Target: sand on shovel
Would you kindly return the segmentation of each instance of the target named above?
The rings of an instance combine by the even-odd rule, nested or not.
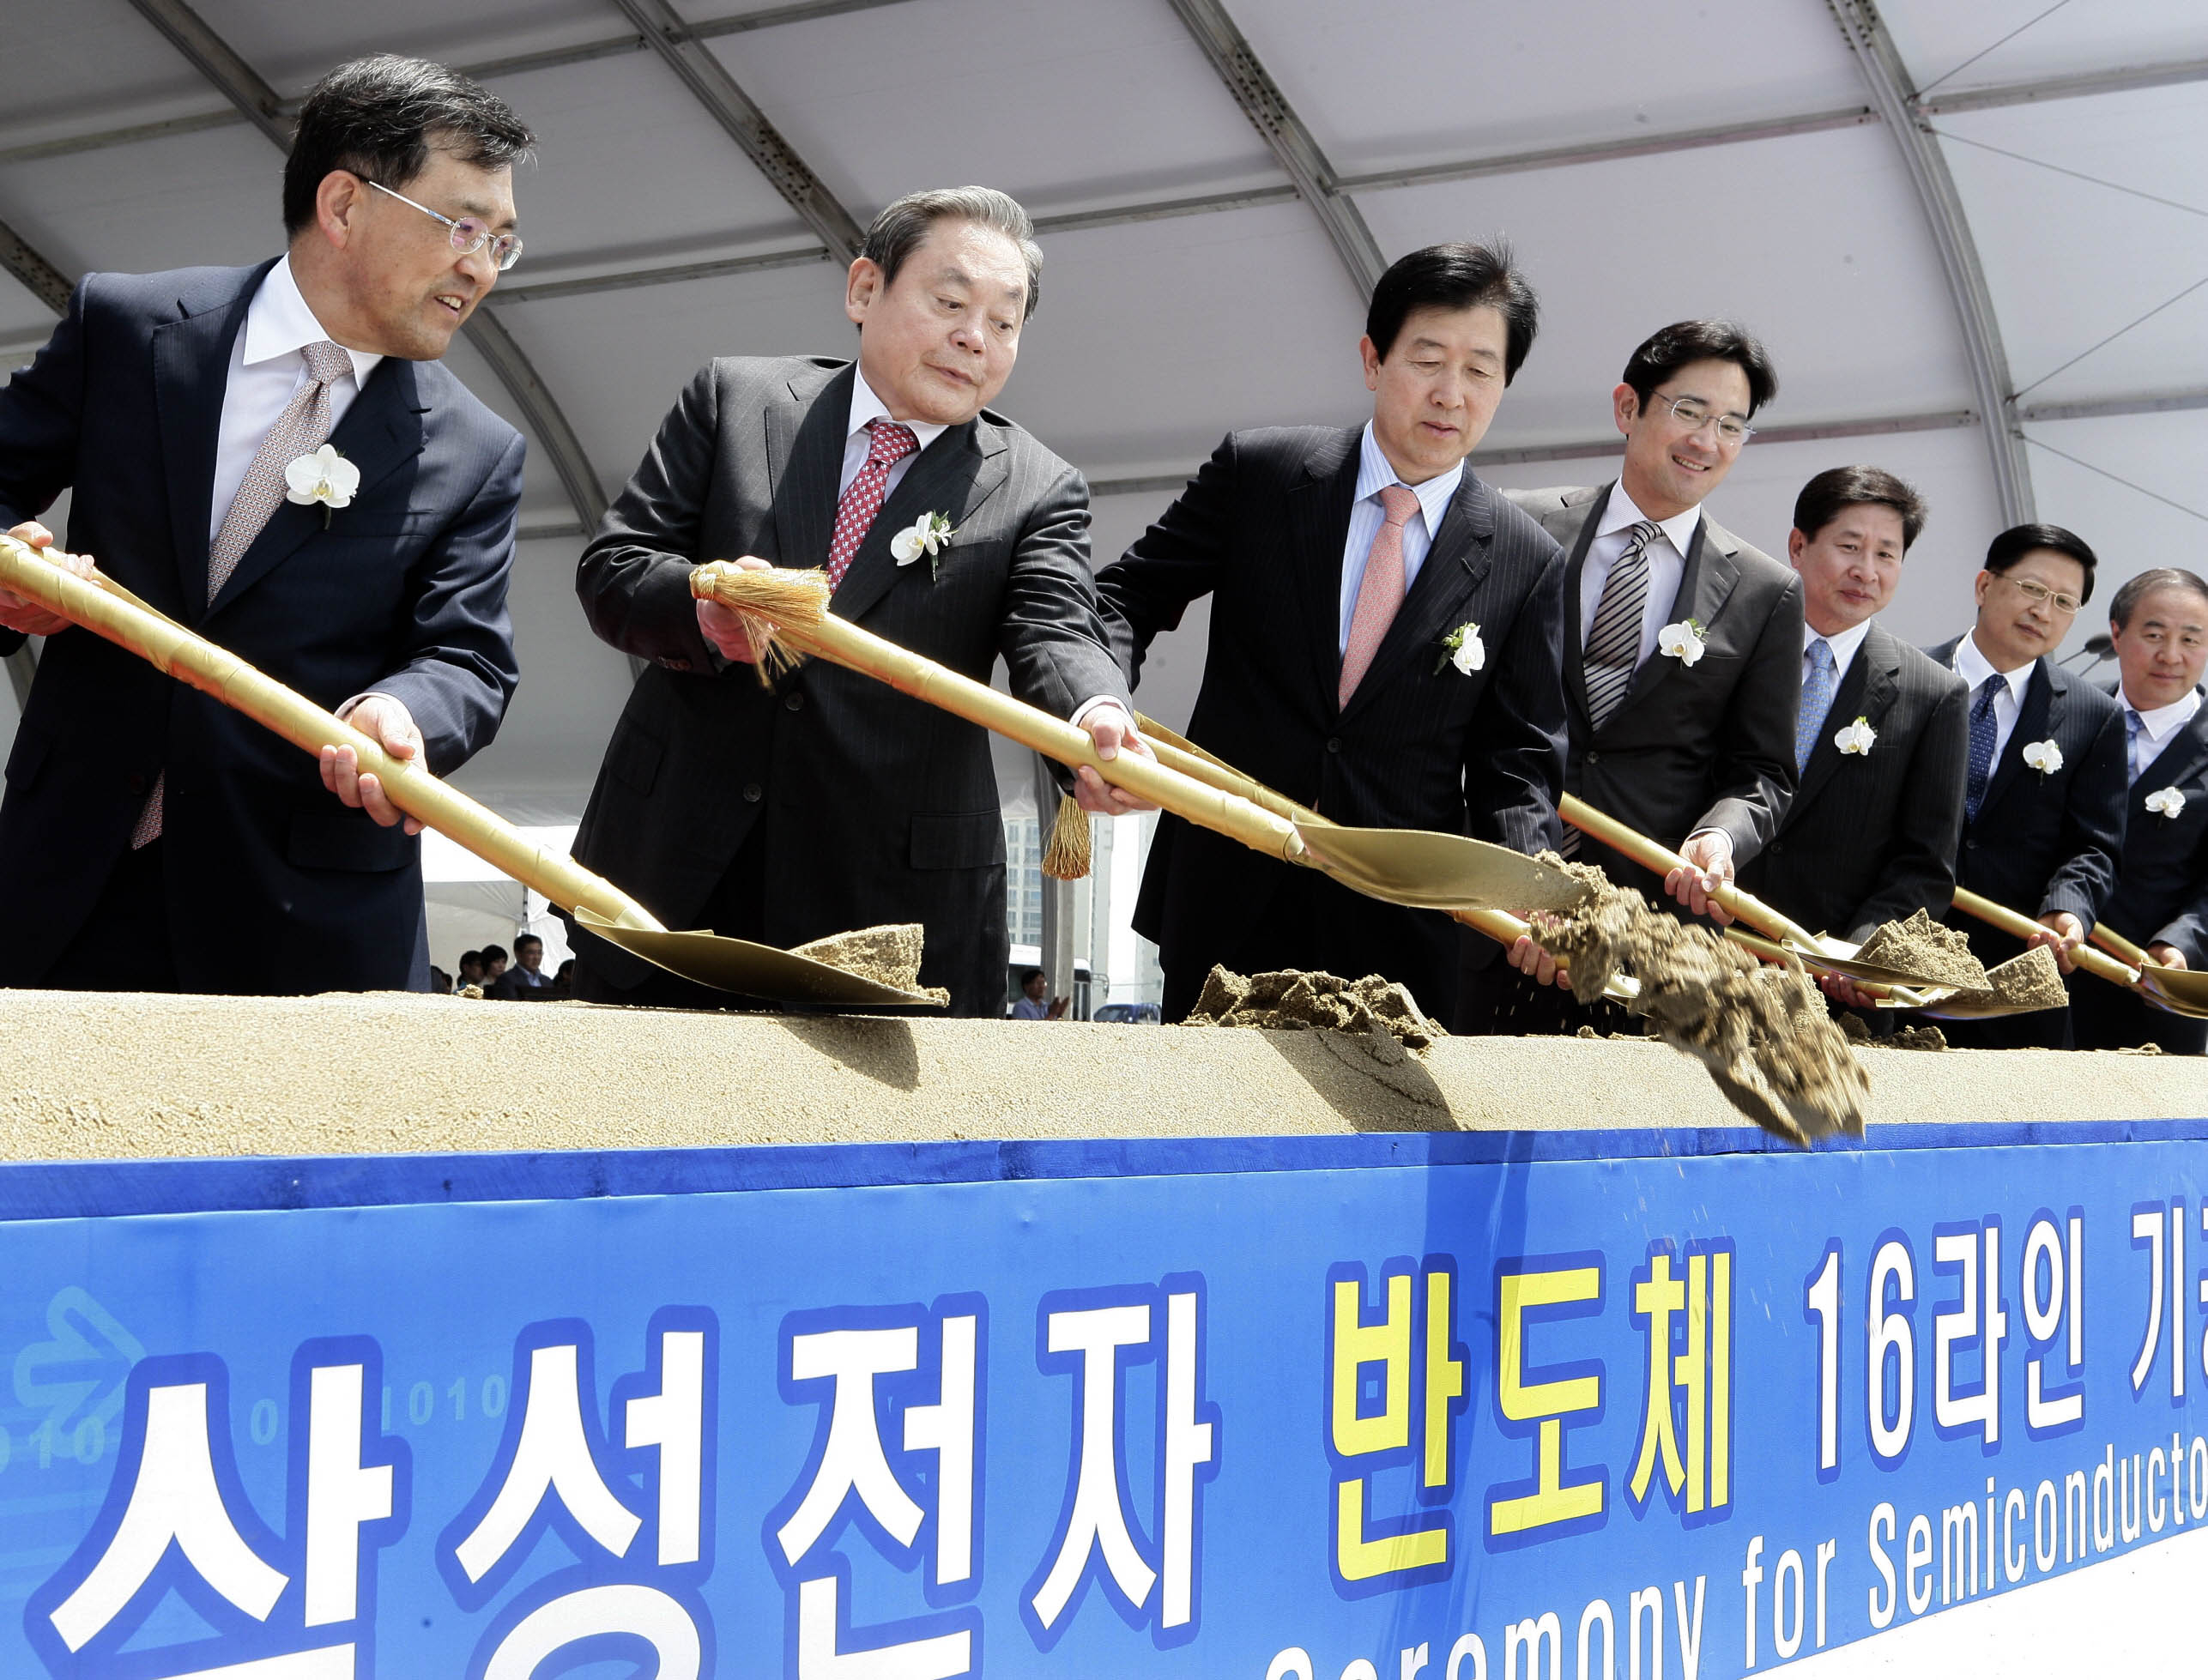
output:
[[[886,924],[824,938],[794,947],[790,954],[816,961],[874,982],[909,993],[921,992],[917,979],[925,940],[923,924]],[[925,994],[947,1006],[950,994],[942,988],[929,988]]]
[[[1959,1004],[1997,1003],[2022,1006],[2030,1009],[2060,1008],[2067,1006],[2068,996],[2056,958],[2049,946],[2036,946],[1987,971],[1987,988],[1959,991],[1951,1001]]]
[[[1628,1012],[1647,1018],[1663,1042],[1700,1060],[1727,1100],[1764,1128],[1800,1145],[1833,1132],[1862,1134],[1869,1081],[1828,1013],[1822,994],[1798,964],[1768,967],[1703,928],[1654,910],[1637,891],[1618,888],[1596,869],[1545,853],[1543,861],[1572,872],[1594,889],[1588,904],[1562,916],[1534,918],[1540,945],[1570,964],[1572,994],[1583,1004],[1600,998],[1612,976],[1622,971],[1638,979],[1639,993]]]
[[[1964,934],[1934,920],[1921,907],[1904,921],[1886,922],[1876,928],[1856,952],[1857,959],[1917,977],[1927,983],[1951,987],[1962,991],[1982,992],[1989,987],[1986,970],[1971,951]]]
[[[1184,1025],[1290,1030],[1323,1028],[1362,1034],[1387,1033],[1411,1050],[1423,1049],[1447,1033],[1424,1014],[1406,987],[1374,974],[1352,982],[1322,971],[1283,970],[1243,976],[1215,964]]]

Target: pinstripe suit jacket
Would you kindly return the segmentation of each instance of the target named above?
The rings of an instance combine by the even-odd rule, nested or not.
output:
[[[687,927],[754,833],[765,847],[766,940],[781,946],[884,922],[921,922],[928,931],[922,982],[948,987],[957,1013],[1001,1014],[1008,946],[1004,909],[1004,847],[998,791],[983,730],[874,680],[814,660],[765,690],[748,663],[723,667],[698,631],[688,575],[699,562],[749,554],[794,567],[826,563],[855,372],[846,361],[794,358],[715,360],[692,378],[578,564],[578,591],[593,630],[612,645],[650,662],[617,724],[577,839],[577,858],[624,886],[671,927]],[[1001,654],[1015,694],[1062,718],[1091,696],[1127,697],[1098,616],[1088,559],[1088,493],[1080,474],[1010,421],[989,411],[944,432],[916,458],[874,521],[834,598],[837,614],[984,683]],[[892,535],[931,511],[959,529],[934,576],[926,560],[900,568],[889,553]],[[652,970],[596,940],[590,961],[618,985],[633,985]]]
[[[1558,669],[1563,559],[1557,544],[1467,468],[1412,587],[1346,708],[1339,706],[1340,575],[1360,458],[1361,429],[1285,428],[1231,433],[1167,512],[1098,579],[1115,648],[1132,677],[1154,636],[1177,624],[1189,601],[1211,595],[1210,647],[1189,733],[1197,743],[1278,790],[1340,822],[1461,832],[1529,852],[1559,842],[1554,804],[1562,774],[1564,720]],[[1265,908],[1292,867],[1169,817],[1159,821],[1134,925],[1159,943],[1167,974],[1201,976]],[[1382,904],[1342,890],[1338,910],[1364,968],[1406,982],[1429,1013],[1447,1019],[1455,992],[1456,926],[1440,914]],[[1485,663],[1467,675],[1449,662],[1442,640],[1467,621],[1477,624]]]
[[[1968,689],[1959,678],[1873,622],[1835,695],[1824,725],[1772,843],[1739,873],[1742,885],[1806,926],[1859,942],[1881,922],[1905,918],[1920,908],[1944,919],[1951,898],[1968,752]],[[1877,732],[1871,751],[1861,756],[1841,754],[1833,737],[1859,716]]]

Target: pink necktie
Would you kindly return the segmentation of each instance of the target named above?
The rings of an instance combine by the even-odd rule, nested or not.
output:
[[[1379,493],[1384,520],[1373,538],[1359,587],[1340,669],[1337,707],[1346,707],[1371,662],[1406,592],[1402,539],[1406,521],[1421,506],[1414,493],[1399,483],[1384,486]]]
[[[896,462],[919,449],[916,436],[907,426],[884,419],[877,419],[868,423],[871,437],[868,458],[841,498],[833,529],[826,571],[832,591],[839,585],[885,499],[890,471]]]
[[[211,603],[286,496],[285,469],[292,461],[319,448],[332,431],[330,387],[337,379],[354,374],[354,368],[344,347],[327,340],[301,347],[308,376],[263,438],[210,547],[208,571],[208,599]],[[147,799],[129,843],[134,851],[149,843],[162,833],[165,798],[165,771]]]

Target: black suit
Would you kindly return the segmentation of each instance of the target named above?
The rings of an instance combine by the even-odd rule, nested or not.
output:
[[[1920,909],[1943,918],[1951,900],[1968,752],[1968,690],[1959,678],[1874,623],[1870,625],[1842,682],[1774,840],[1739,873],[1740,885],[1811,928],[1859,943],[1884,922],[1903,920]],[[1867,755],[1842,754],[1834,738],[1860,716],[1876,733]]]
[[[1597,809],[1675,849],[1698,829],[1721,828],[1731,839],[1736,867],[1754,858],[1775,832],[1794,786],[1794,741],[1802,649],[1803,597],[1798,576],[1703,516],[1697,522],[1666,620],[1697,619],[1706,649],[1693,666],[1656,651],[1638,668],[1624,698],[1597,731],[1588,710],[1581,598],[1582,573],[1612,486],[1507,493],[1568,548],[1564,587],[1564,687],[1570,736],[1564,787]],[[1579,1016],[1500,963],[1494,942],[1467,933],[1463,942],[1467,981],[1457,1026],[1466,1031],[1539,1030],[1576,1023]],[[1578,855],[1619,883],[1663,898],[1661,879],[1589,837]]]
[[[1994,768],[1975,819],[1967,820],[1957,864],[1957,885],[2030,917],[2069,911],[2090,931],[2114,891],[2126,835],[2126,739],[2120,707],[2102,691],[2043,657],[2036,662],[2017,720]],[[1942,1027],[1952,1041],[1974,1047],[2062,1046],[2070,1041],[2066,1009]],[[1966,932],[1975,953],[1989,967],[2022,953],[2022,942],[1958,911],[1949,920]],[[2023,764],[2026,746],[2052,739],[2060,752],[2060,768],[2044,775]],[[1927,650],[1936,662],[1951,668],[1960,637]]]
[[[1200,746],[1339,823],[1461,832],[1527,852],[1555,845],[1564,720],[1557,680],[1563,559],[1556,543],[1467,468],[1406,595],[1346,706],[1339,706],[1343,565],[1360,463],[1362,429],[1285,428],[1231,433],[1166,513],[1098,579],[1116,650],[1133,678],[1152,638],[1176,625],[1190,600],[1213,595],[1209,648],[1189,734]],[[1315,966],[1354,978],[1375,971],[1406,984],[1428,1013],[1445,1021],[1455,999],[1457,927],[1443,914],[1386,904],[1168,815],[1157,829],[1134,925],[1160,945],[1168,1019],[1185,1015],[1214,962],[1239,969]],[[1477,624],[1485,664],[1467,674],[1449,662],[1443,639],[1466,623]]]
[[[211,605],[207,598],[212,484],[231,349],[269,264],[87,278],[37,363],[0,392],[0,529],[39,514],[65,486],[76,489],[66,543],[150,603],[326,708],[372,689],[402,701],[420,728],[430,769],[448,776],[492,738],[517,680],[505,602],[524,444],[438,363],[384,360],[329,439],[361,473],[354,500],[336,511],[281,503]],[[175,984],[191,992],[279,993],[428,986],[418,841],[342,805],[321,785],[316,758],[90,632],[72,628],[48,640],[7,770],[8,795],[0,812],[0,871],[11,898],[0,985],[38,985],[54,970],[120,873],[149,870],[148,912],[164,922]],[[165,771],[163,837],[142,855],[126,849],[150,788]],[[0,632],[0,652],[22,640]]]
[[[696,563],[749,554],[795,567],[826,564],[855,378],[851,363],[794,359],[718,359],[693,377],[579,562],[577,589],[594,631],[613,645],[650,661],[614,732],[576,842],[576,857],[623,886],[672,928],[701,926],[783,947],[877,923],[920,922],[928,929],[921,982],[949,988],[956,1013],[1000,1016],[1007,959],[1002,818],[985,731],[875,680],[814,659],[766,691],[750,664],[721,665],[699,631],[688,579]],[[1062,718],[1092,696],[1125,699],[1125,684],[1104,641],[1087,558],[1087,490],[1079,474],[1010,421],[986,410],[923,450],[880,510],[833,598],[836,614],[983,682],[1001,654],[1015,694]],[[578,971],[583,996],[708,1003],[719,994],[661,984],[651,965],[584,934]],[[930,511],[958,528],[934,576],[928,559],[897,565],[891,537]]]
[[[2102,918],[2111,930],[2142,946],[2169,944],[2181,951],[2192,970],[2208,970],[2208,706],[2167,739],[2162,751],[2130,787],[2126,799],[2124,848],[2116,886],[2103,907]],[[2153,1041],[2166,1052],[2199,1055],[2208,1044],[2208,1022],[2176,1017],[2090,976],[2073,977],[2072,986],[2074,1040],[2079,1048],[2131,1048]],[[2171,786],[2183,795],[2184,803],[2175,819],[2145,809],[2146,797]]]

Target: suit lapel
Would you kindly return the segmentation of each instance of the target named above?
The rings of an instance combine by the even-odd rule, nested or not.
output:
[[[420,397],[412,361],[386,356],[331,434],[329,442],[359,469],[360,476],[352,506],[359,507],[393,471],[420,453],[424,445],[426,406]],[[349,510],[330,511],[283,500],[245,553],[207,612],[209,618],[227,607],[312,536],[347,518]]]
[[[898,565],[889,547],[894,535],[928,511],[942,513],[954,528],[962,528],[988,496],[1003,481],[1008,470],[1007,445],[998,426],[983,419],[947,430],[920,454],[877,512],[835,595],[833,606],[838,616],[856,622],[909,570],[927,583],[933,580],[926,556],[903,569]],[[952,564],[956,538],[951,548],[937,558],[939,565]]]
[[[1706,634],[1738,583],[1739,569],[1732,556],[1714,535],[1711,523],[1705,515],[1697,521],[1672,609],[1670,622],[1677,623],[1690,618],[1698,621]],[[1685,662],[1658,651],[1642,663],[1613,716],[1627,716],[1685,668]]]
[[[1343,715],[1353,712],[1408,662],[1416,674],[1418,658],[1437,650],[1440,636],[1476,590],[1492,565],[1493,494],[1467,468],[1402,606],[1399,609]]]
[[[230,357],[251,301],[273,261],[251,272],[235,295],[154,329],[152,347],[155,400],[160,428],[178,587],[185,622],[195,625],[205,614],[213,479]]]
[[[1876,730],[1882,723],[1897,691],[1896,679],[1900,668],[1898,645],[1874,624],[1860,646],[1846,677],[1838,687],[1806,766],[1803,769],[1794,802],[1797,807],[1807,801],[1838,767],[1842,755],[1834,742],[1835,734],[1859,715]]]
[[[1591,719],[1588,710],[1583,653],[1583,618],[1581,599],[1585,566],[1603,508],[1606,507],[1614,483],[1599,487],[1590,503],[1578,505],[1582,516],[1570,544],[1564,589],[1564,688],[1572,716],[1582,731],[1591,730]]]
[[[2022,749],[2027,745],[2053,737],[2060,727],[2065,709],[2065,696],[2056,687],[2045,656],[2036,660],[2017,718],[1979,809],[1981,816],[1999,800],[2023,769]]]
[[[1345,432],[1321,440],[1305,457],[1302,476],[1289,490],[1285,511],[1293,581],[1302,592],[1305,636],[1316,682],[1331,714],[1339,689],[1341,664],[1341,588],[1345,550],[1360,464],[1361,432]]]
[[[768,489],[781,565],[800,568],[826,566],[832,535],[841,468],[856,370],[855,363],[831,374],[822,384],[802,378],[789,382],[787,399],[768,403],[765,414],[769,480]]]

